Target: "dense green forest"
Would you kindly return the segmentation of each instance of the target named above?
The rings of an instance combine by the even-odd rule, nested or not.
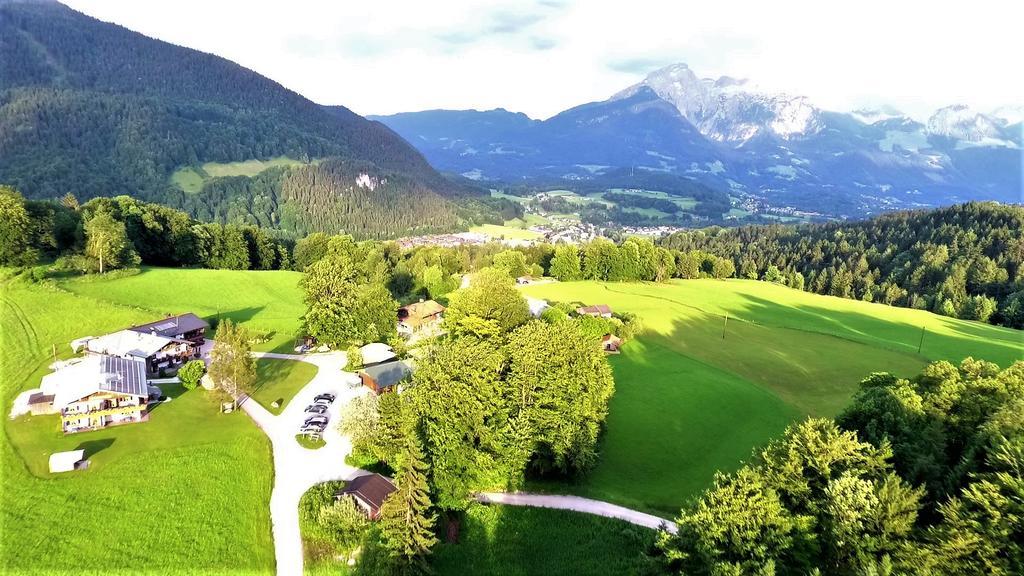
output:
[[[1024,207],[991,203],[970,203],[936,210],[890,213],[865,221],[792,226],[776,225],[727,229],[713,228],[672,234],[661,242],[662,247],[689,253],[708,253],[731,260],[739,277],[767,279],[818,293],[930,310],[948,316],[994,322],[1016,327],[1024,326]]]
[[[31,199],[55,199],[70,193],[81,199],[127,195],[184,209],[198,219],[276,228],[282,221],[298,234],[317,229],[336,232],[351,225],[357,235],[368,237],[395,236],[398,222],[430,230],[454,228],[456,208],[441,200],[479,195],[476,189],[440,177],[415,149],[382,124],[365,119],[340,106],[324,108],[266,78],[222,58],[158,41],[115,25],[100,22],[54,2],[0,3],[0,182],[14,187]],[[299,191],[297,186],[315,176],[299,170],[286,182],[287,170],[244,180],[231,179],[211,184],[201,198],[191,198],[169,180],[175,169],[204,163],[266,159],[282,155],[298,159],[334,158],[388,184],[373,194],[346,194],[335,203],[329,198],[355,182],[338,180],[343,170],[322,169],[332,182],[315,190]],[[473,213],[492,212],[486,205],[471,206]],[[381,217],[367,216],[383,210]]]
[[[1024,384],[1024,361],[1003,370],[993,364],[966,358],[958,367],[945,361],[932,364],[910,381],[879,373],[866,378],[852,404],[837,420],[813,419],[791,426],[783,437],[755,453],[752,462],[733,474],[719,474],[713,486],[678,516],[678,536],[665,535],[659,545],[671,572],[685,575],[798,574],[861,575],[1012,575],[1024,572]]]

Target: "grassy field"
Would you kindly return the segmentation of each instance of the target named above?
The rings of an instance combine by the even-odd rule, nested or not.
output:
[[[268,169],[278,167],[293,167],[306,165],[310,163],[283,156],[264,160],[253,159],[242,161],[225,163],[207,162],[198,167],[189,166],[180,168],[171,174],[171,182],[177,185],[184,191],[191,194],[199,193],[207,179],[218,177],[243,176],[254,176]],[[314,164],[320,160],[313,160]]]
[[[570,491],[670,516],[693,494],[708,484],[715,469],[731,470],[791,421],[807,415],[835,415],[848,401],[861,379],[873,371],[888,371],[909,377],[934,358],[958,361],[969,354],[1005,365],[1024,355],[1022,332],[942,317],[925,312],[815,295],[756,281],[688,280],[662,284],[576,282],[528,286],[523,292],[542,299],[609,304],[613,310],[633,312],[641,316],[644,332],[611,360],[616,374],[616,395],[612,398],[599,466],[580,484],[538,484],[532,488],[547,491]],[[922,326],[927,330],[921,354],[916,353]]]
[[[272,474],[270,447],[262,433],[242,414],[222,415],[204,390],[185,391],[178,385],[163,388],[172,401],[153,407],[149,422],[66,436],[59,432],[58,416],[22,417],[13,421],[6,418],[14,397],[23,389],[35,387],[48,369],[54,347],[61,358],[70,356],[69,340],[82,335],[102,333],[151,319],[152,313],[50,288],[7,281],[0,285],[0,386],[4,416],[0,469],[0,572],[61,574],[212,573],[267,574],[274,568],[268,505]],[[50,452],[82,448],[92,463],[87,471],[51,476],[46,468]]]
[[[295,337],[300,328],[300,317],[304,312],[301,293],[298,284],[301,273],[285,271],[255,271],[199,270],[152,268],[133,276],[108,280],[83,277],[62,281],[59,285],[76,294],[115,304],[137,308],[146,320],[168,313],[193,312],[208,319],[229,318],[270,337],[268,342],[255,346],[259,350],[274,350],[291,352]]]
[[[287,360],[262,358],[257,360],[257,387],[251,397],[273,414],[280,414],[298,391],[316,376],[318,369],[315,365],[309,363]],[[280,404],[276,409],[271,404],[276,401]]]
[[[543,237],[539,233],[529,230],[515,227],[490,224],[475,226],[470,229],[471,232],[486,234],[496,239],[504,238],[509,239],[533,240]]]
[[[613,575],[638,573],[642,564],[642,554],[652,543],[655,535],[653,531],[633,526],[617,520],[566,511],[505,506],[478,506],[469,509],[461,526],[459,544],[440,544],[433,555],[432,563],[438,574],[444,576],[465,574],[519,576],[539,574],[552,575]]]

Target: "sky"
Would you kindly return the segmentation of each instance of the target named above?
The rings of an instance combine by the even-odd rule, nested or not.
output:
[[[843,111],[889,105],[921,119],[938,107],[961,102],[987,111],[1002,105],[1024,105],[1024,74],[1020,74],[1020,22],[1024,20],[1024,2],[976,0],[970,2],[901,0],[816,1],[556,0],[403,0],[248,2],[237,0],[65,0],[66,4],[89,15],[168,41],[222,56],[269,77],[321,104],[343,104],[360,114],[382,114],[438,108],[483,110],[501,107],[542,119],[575,105],[605,99],[659,67],[683,61],[700,76],[748,78],[765,89],[803,95],[822,108]]]

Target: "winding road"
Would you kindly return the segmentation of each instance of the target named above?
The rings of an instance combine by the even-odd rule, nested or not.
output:
[[[478,502],[559,509],[592,514],[622,520],[640,526],[657,530],[666,530],[671,533],[675,534],[677,530],[675,523],[662,518],[606,502],[574,496],[525,493],[512,493],[491,492],[477,494],[476,498]]]
[[[351,442],[337,432],[337,427],[342,407],[355,397],[368,392],[367,388],[350,386],[349,382],[357,376],[342,370],[348,361],[344,352],[301,355],[266,353],[252,353],[256,357],[307,362],[318,367],[317,375],[289,401],[280,415],[273,415],[257,402],[247,398],[239,405],[269,437],[273,447],[274,481],[270,506],[277,571],[278,576],[297,576],[303,573],[303,551],[298,514],[299,499],[308,489],[319,483],[337,480],[349,480],[369,472],[345,464],[345,458],[351,451]],[[296,442],[295,436],[306,415],[303,410],[320,393],[331,393],[337,397],[329,409],[330,423],[322,436],[326,445],[316,450],[305,449]]]

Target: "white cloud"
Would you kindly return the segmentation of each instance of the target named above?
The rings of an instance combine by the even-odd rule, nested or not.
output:
[[[806,95],[823,107],[842,110],[887,103],[919,116],[948,103],[967,103],[984,109],[1024,102],[1024,75],[1018,73],[1017,27],[1024,13],[1020,3],[986,0],[969,3],[865,0],[854,2],[666,2],[662,0],[594,1],[479,2],[474,0],[341,2],[296,0],[283,5],[187,0],[159,3],[126,0],[66,0],[73,8],[161,39],[221,55],[272,78],[320,103],[341,103],[364,115],[434,108],[509,108],[542,118],[579,103],[601,99],[642,78],[645,72],[665,63],[685,62],[701,75],[749,77],[762,86]]]

